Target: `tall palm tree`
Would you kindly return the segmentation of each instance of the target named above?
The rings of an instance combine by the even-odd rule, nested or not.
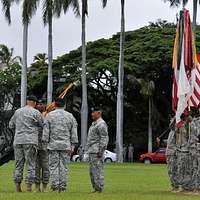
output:
[[[81,14],[82,28],[82,60],[81,64],[82,72],[81,76],[82,88],[82,96],[81,115],[81,143],[83,150],[84,151],[86,143],[87,132],[88,126],[88,108],[87,89],[87,79],[86,75],[87,71],[86,66],[86,17],[88,14],[88,0],[82,0],[82,10]],[[107,0],[101,0],[102,2],[103,7],[104,9],[107,3]]]
[[[21,79],[21,107],[25,106],[26,102],[27,90],[27,56],[28,38],[28,28],[32,17],[35,13],[36,12],[39,1],[40,0],[23,0],[23,9],[22,14],[23,32],[23,53],[22,62]]]
[[[148,97],[149,105],[149,111],[148,128],[148,153],[152,153],[152,120],[153,104],[153,94],[155,89],[155,85],[153,81],[147,81],[143,79],[138,79],[139,84],[141,85],[141,89],[140,93],[144,96]]]
[[[81,15],[82,23],[82,60],[81,64],[82,70],[81,78],[82,86],[82,95],[81,114],[81,143],[83,151],[85,150],[86,141],[88,125],[88,106],[87,93],[87,89],[86,66],[86,26],[85,22],[86,20],[86,16],[88,13],[88,4],[87,0],[82,0],[82,11]]]
[[[50,104],[52,102],[53,84],[52,66],[53,54],[53,44],[52,39],[53,41],[52,34],[52,25],[53,11],[54,7],[53,9],[54,4],[53,0],[44,0],[43,3],[43,19],[44,25],[47,25],[48,23],[48,73],[47,90],[47,104]]]
[[[47,25],[48,23],[48,74],[47,93],[47,102],[49,105],[52,101],[53,85],[53,84],[52,61],[53,63],[53,38],[52,33],[53,27],[52,20],[55,14],[56,17],[60,17],[60,16],[63,10],[65,14],[70,6],[71,7],[72,7],[75,14],[78,15],[79,15],[79,7],[78,0],[43,0],[43,19],[44,25]]]
[[[120,44],[120,54],[119,58],[118,77],[118,84],[117,103],[117,122],[116,127],[117,125],[116,135],[116,139],[117,157],[117,161],[119,162],[123,162],[123,120],[124,122],[123,115],[124,117],[123,108],[124,104],[123,103],[123,96],[124,78],[124,58],[125,40],[125,13],[124,15],[125,0],[121,0],[121,25]]]

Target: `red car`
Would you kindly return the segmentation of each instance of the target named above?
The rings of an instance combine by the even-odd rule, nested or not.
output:
[[[155,163],[165,163],[166,161],[166,157],[165,152],[166,154],[166,148],[159,148],[158,150],[153,153],[146,153],[141,155],[139,160],[146,164]]]

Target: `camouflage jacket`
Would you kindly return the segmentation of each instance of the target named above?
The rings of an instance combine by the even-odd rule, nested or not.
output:
[[[42,128],[43,126],[43,119],[39,111],[29,106],[25,106],[25,107],[19,109],[15,111],[15,112],[9,123],[9,128],[14,129],[15,133],[14,140],[14,145],[21,144],[33,144],[38,145],[38,140],[39,128]]]
[[[196,126],[196,130],[197,144],[197,150],[200,151],[200,117],[198,117],[193,120]]]
[[[189,141],[189,151],[192,153],[196,153],[197,149],[198,137],[198,132],[197,125],[193,120],[190,125]]]
[[[177,150],[183,152],[189,152],[189,139],[188,126],[185,122],[181,128],[179,128],[177,135],[178,133],[179,140],[178,138]]]
[[[47,148],[50,150],[72,150],[77,143],[78,143],[77,128],[77,123],[75,119],[72,114],[62,109],[56,109],[48,114],[48,115],[45,119],[44,127],[43,132],[42,141],[48,143]]]
[[[109,139],[108,136],[108,130],[107,125],[104,120],[100,118],[100,119],[92,123],[92,124],[89,129],[87,141],[86,150],[87,153],[103,153],[105,149],[106,150]]]
[[[38,139],[38,150],[47,150],[47,143],[44,143],[42,140],[43,131],[43,127],[39,127],[38,132],[39,132]],[[44,116],[42,116],[43,118],[44,121]]]
[[[175,155],[176,153],[176,147],[177,149],[176,140],[176,134],[175,130],[171,130],[168,137],[167,143],[166,154],[167,156],[171,155]]]

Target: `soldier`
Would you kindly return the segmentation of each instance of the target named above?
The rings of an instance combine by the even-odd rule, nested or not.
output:
[[[41,128],[39,128],[38,147],[37,157],[36,164],[35,183],[36,192],[48,192],[47,185],[49,181],[49,172],[48,159],[48,155],[47,144],[42,142],[42,135],[43,129]],[[36,109],[40,111],[40,112],[42,116],[46,109],[45,101],[44,99],[40,99],[42,100],[38,100]],[[42,181],[42,189],[41,191],[40,184]]]
[[[104,155],[104,151],[106,150],[109,138],[108,137],[108,132],[106,123],[102,118],[102,113],[101,109],[97,108],[93,108],[92,111],[92,116],[93,122],[89,129],[88,136],[87,140],[86,151],[89,155],[89,164],[90,168],[89,169],[91,181],[94,191],[92,192],[102,192],[104,185],[104,174],[103,169]]]
[[[171,130],[168,137],[167,144],[166,152],[167,160],[168,173],[170,180],[172,188],[172,192],[178,192],[179,190],[179,186],[177,174],[177,168],[178,170],[177,161],[177,155],[176,144],[177,140],[176,135],[177,129],[175,129],[175,118],[173,118],[170,124]]]
[[[181,186],[181,192],[182,192],[186,193],[191,192],[191,185],[190,187],[191,179],[190,163],[189,154],[189,145],[188,139],[189,141],[189,135],[188,130],[189,122],[184,114],[182,114],[181,118],[183,122],[183,125],[177,130],[178,136],[177,153],[178,173],[177,173],[180,186]]]
[[[36,103],[37,100],[35,96],[29,96],[27,99],[27,104],[26,106],[19,109],[15,112],[9,123],[10,128],[15,130],[14,145],[15,160],[14,181],[16,185],[16,191],[18,192],[22,192],[21,188],[21,184],[23,177],[23,173],[24,165],[26,162],[26,166],[27,172],[26,179],[27,191],[30,192],[32,191],[32,185],[34,181],[35,175],[35,169],[37,153],[38,137],[38,129],[39,127],[43,128],[43,119],[39,111],[35,109]]]
[[[64,100],[59,98],[55,100],[56,110],[49,113],[45,120],[43,132],[43,141],[49,144],[47,147],[49,151],[49,166],[51,181],[51,187],[53,191],[58,192],[62,192],[66,191],[68,170],[67,165],[70,161],[70,156],[74,150],[75,146],[78,142],[77,131],[77,123],[75,119],[72,114],[64,110]]]
[[[197,129],[197,156],[196,154],[197,160],[197,168],[196,183],[196,188],[197,192],[200,192],[200,117],[196,117],[194,121],[195,124]],[[198,110],[199,108],[199,114],[200,112],[200,105],[199,103]]]
[[[190,171],[190,178],[189,189],[194,192],[195,192],[197,183],[197,172],[198,168],[197,163],[198,163],[197,158],[197,149],[198,135],[196,123],[194,121],[191,115],[189,115],[187,120],[188,120],[189,125],[188,129],[189,139],[189,161],[190,167],[189,165]]]

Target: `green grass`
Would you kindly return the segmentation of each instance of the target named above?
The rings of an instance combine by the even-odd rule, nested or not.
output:
[[[11,162],[0,167],[0,199],[5,200],[9,199],[12,200],[78,200],[76,199],[83,200],[103,200],[107,199],[112,200],[129,200],[133,199],[138,200],[174,200],[178,199],[182,200],[189,199],[199,199],[199,197],[180,194],[174,194],[170,192],[169,180],[167,174],[166,165],[161,165],[125,164],[105,164],[105,188],[102,194],[89,194],[92,190],[88,173],[88,167],[86,163],[82,164],[78,163],[71,163],[69,167],[70,169],[68,192],[59,194],[50,192],[48,193],[32,193],[30,194],[25,192],[21,193],[15,193],[15,187],[12,180],[13,164],[15,163]],[[24,184],[22,189],[25,190]]]

